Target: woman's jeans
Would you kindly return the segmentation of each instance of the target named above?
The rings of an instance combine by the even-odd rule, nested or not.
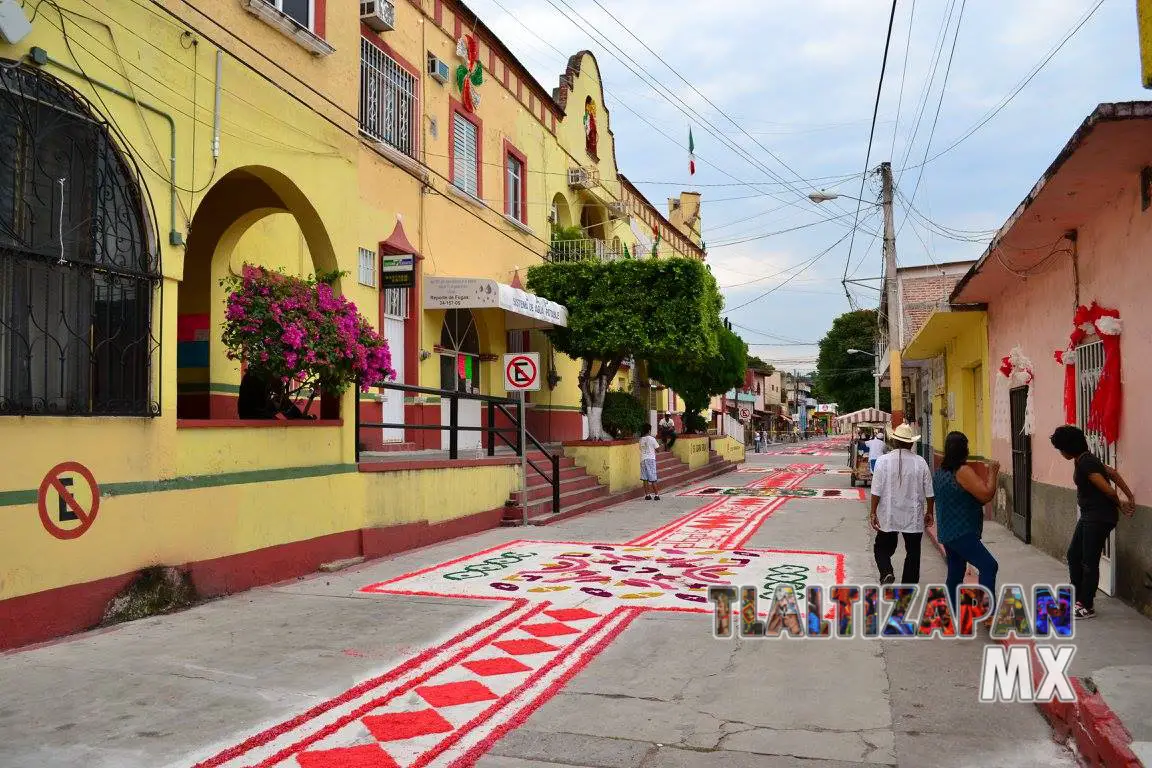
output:
[[[946,586],[954,611],[957,607],[957,589],[964,581],[967,565],[971,564],[979,573],[979,583],[988,589],[992,596],[994,606],[996,597],[996,579],[998,571],[998,563],[976,533],[970,533],[944,544],[947,564]]]
[[[1093,609],[1095,595],[1098,588],[1100,573],[1099,565],[1105,544],[1115,525],[1110,522],[1085,520],[1081,518],[1077,523],[1067,556],[1070,578],[1075,590],[1075,600],[1086,608]]]

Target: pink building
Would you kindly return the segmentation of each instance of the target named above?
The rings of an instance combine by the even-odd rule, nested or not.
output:
[[[951,295],[952,304],[987,306],[993,454],[1005,473],[995,514],[1024,540],[1062,559],[1078,516],[1071,467],[1050,445],[1049,437],[1056,426],[1071,422],[1086,429],[1094,452],[1123,473],[1141,502],[1152,498],[1152,475],[1146,470],[1152,454],[1152,368],[1149,364],[1152,270],[1152,102],[1101,104],[1083,123]],[[1152,607],[1149,575],[1152,571],[1152,509],[1141,507],[1132,520],[1122,518],[1102,565],[1101,588],[1147,611]],[[1100,373],[1123,358],[1119,415],[1102,408],[1104,429],[1089,429],[1097,390],[1116,393]],[[1094,304],[1118,312],[1121,324],[1104,317],[1071,338],[1077,308]],[[1012,381],[997,369],[1015,349],[1016,370]],[[1068,348],[1067,366],[1057,361],[1053,352]],[[1118,430],[1118,438],[1110,444],[1103,432]],[[1030,436],[1022,434],[1030,413],[1033,424]]]

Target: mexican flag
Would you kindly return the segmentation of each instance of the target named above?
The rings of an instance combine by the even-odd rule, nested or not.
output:
[[[688,144],[689,156],[689,167],[690,175],[694,175],[696,170],[694,152],[694,141],[692,131],[690,126]]]

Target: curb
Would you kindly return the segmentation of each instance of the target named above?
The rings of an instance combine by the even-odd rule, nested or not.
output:
[[[1143,764],[1130,747],[1133,739],[1119,718],[1107,705],[1099,693],[1088,688],[1080,678],[1071,679],[1077,698],[1076,702],[1036,702],[1036,706],[1052,728],[1054,740],[1062,744],[1074,741],[1079,762],[1086,766],[1105,768],[1143,768]],[[1023,645],[1028,647],[1033,658],[1034,684],[1038,685],[1044,673],[1032,639],[1010,639],[997,641],[1006,646]],[[936,537],[936,529],[932,527],[926,531],[939,553],[944,557],[944,549]],[[964,581],[972,579],[969,573]]]

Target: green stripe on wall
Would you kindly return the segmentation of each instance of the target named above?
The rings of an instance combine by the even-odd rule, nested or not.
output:
[[[234,394],[238,394],[240,389],[238,385],[219,383],[189,382],[176,384],[178,393],[205,393],[203,392]]]
[[[108,497],[207,488],[268,482],[274,482],[353,473],[358,471],[357,464],[331,464],[323,465],[256,470],[208,475],[189,476],[160,480],[101,484],[101,496]],[[38,490],[15,490],[11,491],[0,491],[0,507],[31,504],[37,503]]]

